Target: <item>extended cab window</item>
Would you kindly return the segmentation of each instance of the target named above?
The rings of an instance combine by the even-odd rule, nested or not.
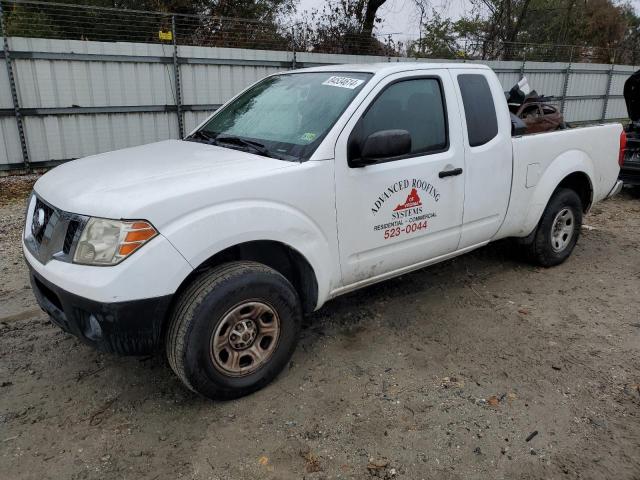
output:
[[[458,83],[460,88],[465,114],[469,141],[469,145],[473,147],[482,145],[488,142],[496,136],[498,132],[498,127],[494,101],[490,88],[486,79],[483,75],[477,74],[463,74],[458,76]]]
[[[407,130],[411,137],[411,153],[405,156],[412,156],[445,150],[448,146],[447,135],[447,124],[445,116],[445,108],[440,83],[436,78],[424,78],[400,81],[389,86],[376,98],[361,119],[354,132],[360,143],[370,135],[383,130]],[[357,156],[357,152],[351,152],[351,156]],[[357,144],[349,148],[358,148]]]

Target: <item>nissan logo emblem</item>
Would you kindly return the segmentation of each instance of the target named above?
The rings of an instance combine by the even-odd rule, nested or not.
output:
[[[34,212],[31,229],[34,236],[38,235],[44,226],[45,222],[45,212],[43,208],[39,208]]]

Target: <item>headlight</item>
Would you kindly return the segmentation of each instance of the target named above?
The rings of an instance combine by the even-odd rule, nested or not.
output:
[[[157,235],[157,230],[147,221],[121,221],[98,218],[90,218],[82,231],[73,259],[74,263],[93,265],[116,265],[151,239]]]

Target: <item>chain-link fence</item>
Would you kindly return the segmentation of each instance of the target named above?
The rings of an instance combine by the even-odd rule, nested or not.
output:
[[[375,55],[398,57],[483,60],[517,60],[558,62],[635,64],[638,54],[631,51],[582,46],[495,42],[478,39],[456,39],[435,47],[419,36],[396,35],[377,32],[373,36],[359,33],[355,27],[352,33],[281,18],[273,22],[263,22],[249,19],[133,10],[37,1],[1,0],[6,36],[115,42],[174,43],[181,45],[241,48],[339,54]]]
[[[177,43],[182,45],[209,46],[278,50],[290,48],[292,41],[291,30],[283,26],[246,19],[180,14],[135,10],[126,10],[91,6],[44,2],[25,2],[17,0],[2,0],[6,36],[114,42],[159,43]]]

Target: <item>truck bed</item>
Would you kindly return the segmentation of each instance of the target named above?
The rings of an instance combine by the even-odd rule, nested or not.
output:
[[[614,186],[619,172],[618,156],[619,152],[619,139],[622,128],[621,124],[613,123],[522,136],[513,138],[513,170],[511,194],[508,211],[504,222],[497,237],[525,236],[533,230],[551,194],[561,180],[572,172],[581,171],[593,179],[592,186],[593,194],[590,204],[605,198]]]

